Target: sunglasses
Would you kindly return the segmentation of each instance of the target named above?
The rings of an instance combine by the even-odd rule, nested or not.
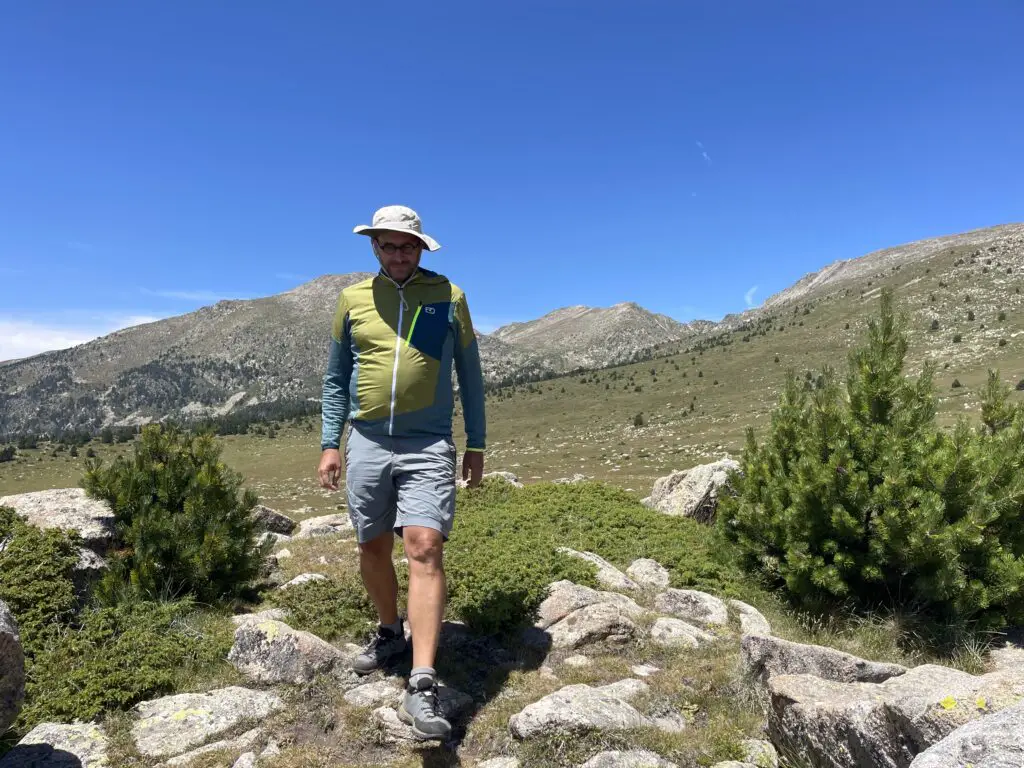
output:
[[[399,251],[404,255],[412,255],[418,252],[423,247],[419,244],[409,243],[400,246],[390,243],[381,243],[377,241],[377,247],[383,252],[389,255],[393,255]]]

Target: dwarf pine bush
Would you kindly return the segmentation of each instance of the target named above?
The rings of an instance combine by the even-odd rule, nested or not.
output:
[[[784,585],[795,602],[814,605],[847,601],[869,609],[884,604],[916,609],[937,622],[970,622],[987,629],[1024,619],[1024,407],[1010,407],[996,373],[990,375],[981,428],[972,428],[963,418],[951,434],[937,427],[931,366],[915,380],[902,376],[907,347],[906,318],[895,314],[890,293],[882,295],[880,315],[870,323],[866,345],[851,352],[845,386],[828,370],[822,387],[807,391],[790,375],[762,444],[750,430],[735,485],[737,496],[723,499],[719,519],[725,534],[739,545],[745,565]]]
[[[155,425],[144,428],[131,456],[120,457],[106,467],[96,460],[90,461],[83,483],[88,495],[108,501],[115,512],[118,546],[110,559],[111,568],[97,589],[98,596],[107,603],[117,603],[126,592],[148,598],[171,598],[190,595],[205,603],[223,602],[241,594],[256,578],[266,551],[254,543],[258,527],[250,515],[258,499],[252,491],[241,492],[241,477],[226,467],[220,459],[220,450],[211,434],[194,435],[172,426]]]

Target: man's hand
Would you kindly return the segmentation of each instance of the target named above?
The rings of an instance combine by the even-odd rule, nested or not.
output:
[[[477,451],[466,451],[463,458],[462,475],[464,481],[467,481],[468,487],[473,488],[478,487],[482,478],[484,463],[484,456],[483,452]]]
[[[339,449],[328,448],[323,450],[322,456],[318,470],[319,481],[322,488],[338,491],[338,483],[341,472],[341,458]]]

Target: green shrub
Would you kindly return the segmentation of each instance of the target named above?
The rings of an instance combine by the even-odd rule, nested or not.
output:
[[[195,435],[171,426],[146,426],[131,456],[119,457],[107,468],[99,460],[90,460],[83,484],[89,495],[110,502],[114,512],[119,546],[110,559],[110,569],[96,592],[107,603],[117,602],[127,591],[148,598],[192,596],[207,604],[231,599],[245,591],[257,576],[266,550],[255,545],[256,525],[250,514],[258,499],[250,490],[240,494],[241,477],[220,462],[220,449],[210,434]]]
[[[93,720],[106,710],[128,708],[141,701],[174,692],[184,670],[216,663],[224,659],[231,646],[231,632],[200,633],[185,625],[194,607],[189,601],[179,603],[128,603],[115,607],[86,611],[80,617],[81,627],[56,633],[38,653],[27,671],[26,700],[16,724],[18,731],[25,731],[44,721],[70,722],[74,719]]]
[[[993,393],[1004,389],[990,377],[984,412],[996,429],[972,429],[963,419],[951,435],[936,425],[931,366],[914,381],[901,374],[907,347],[905,317],[894,314],[890,292],[884,293],[879,318],[870,322],[867,345],[851,352],[845,388],[827,370],[823,387],[807,393],[790,374],[763,445],[749,432],[739,475],[734,480],[739,495],[723,499],[719,519],[724,532],[740,545],[745,565],[784,585],[795,602],[817,606],[846,600],[870,609],[884,602],[915,609],[936,622],[973,622],[986,629],[1024,618],[1024,407],[1010,408]]]
[[[311,632],[328,641],[343,638],[352,638],[364,635],[369,623],[375,619],[376,613],[358,574],[351,574],[342,579],[331,579],[311,581],[296,585],[277,593],[274,598],[274,604],[289,611],[288,624],[297,629]]]
[[[72,618],[76,609],[76,599],[71,575],[78,560],[78,540],[76,535],[55,529],[41,530],[22,521],[10,507],[0,507],[0,538],[5,544],[0,552],[0,599],[7,604],[18,623],[22,644],[27,658],[31,661],[49,637]]]
[[[14,445],[8,445],[0,448],[0,463],[13,461],[18,451]]]

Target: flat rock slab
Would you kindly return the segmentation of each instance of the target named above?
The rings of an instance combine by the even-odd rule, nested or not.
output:
[[[221,740],[203,746],[173,758],[159,765],[170,768],[187,765],[202,755],[221,750],[229,750],[236,753],[253,747],[263,737],[261,728],[255,728],[233,739]]]
[[[762,683],[777,675],[791,675],[806,674],[837,682],[861,682],[880,683],[905,673],[907,669],[900,665],[866,660],[828,647],[797,643],[773,637],[749,635],[741,640],[741,665],[746,674]]]
[[[675,768],[675,764],[650,751],[642,750],[615,751],[603,751],[590,759],[580,768]]]
[[[509,720],[510,733],[517,739],[527,739],[543,735],[556,734],[569,735],[593,730],[616,731],[649,726],[653,723],[630,704],[629,700],[648,688],[639,680],[632,679],[607,686],[569,685],[529,705]],[[625,687],[622,683],[628,683],[630,687]]]
[[[350,705],[367,708],[373,708],[385,705],[396,705],[402,693],[402,686],[394,680],[380,680],[355,687],[345,693],[343,698]]]
[[[670,582],[670,574],[668,570],[654,559],[643,558],[634,561],[626,570],[626,575],[643,588],[652,589],[664,589],[668,587]]]
[[[269,620],[282,621],[287,617],[288,613],[285,609],[277,608],[271,608],[255,613],[233,615],[230,620],[237,626],[249,622],[257,622]]]
[[[342,651],[313,634],[295,629],[280,621],[266,620],[244,622],[235,630],[234,643],[226,660],[252,681],[265,684],[298,684],[310,682],[316,675],[331,671],[335,665],[348,659]]]
[[[42,723],[34,728],[20,740],[16,746],[0,759],[0,768],[111,768],[107,756],[107,739],[99,726],[93,723],[73,724]]]
[[[603,558],[591,552],[580,552],[567,547],[559,547],[557,551],[572,557],[591,563],[597,567],[596,579],[601,585],[612,589],[639,590],[640,586],[621,571]]]
[[[597,590],[565,580],[550,584],[548,597],[539,605],[537,627],[545,629],[560,621],[573,612],[590,605],[601,603],[613,603],[622,609],[623,613],[633,619],[640,617],[644,611],[633,599],[619,593]]]
[[[551,646],[556,649],[577,649],[597,644],[612,646],[622,646],[639,636],[641,630],[625,611],[616,603],[596,603],[573,612],[546,630],[551,638]]]
[[[300,539],[344,534],[354,529],[347,513],[336,513],[310,518],[299,522],[297,531],[293,533],[293,538]]]
[[[134,708],[140,718],[133,724],[132,733],[139,752],[150,758],[167,758],[178,755],[200,746],[244,722],[257,722],[284,708],[285,704],[276,694],[233,686],[204,693],[180,694],[141,703]]]
[[[728,601],[729,607],[733,608],[739,615],[742,636],[750,635],[767,636],[772,636],[772,629],[768,621],[756,608],[744,602],[734,599]]]
[[[718,598],[706,593],[695,590],[669,589],[655,596],[655,606],[658,611],[690,622],[694,622],[709,627],[728,626],[728,612],[725,603]]]
[[[679,648],[691,648],[695,649],[707,646],[717,641],[716,636],[707,632],[680,619],[669,617],[659,617],[651,628],[650,635],[652,642],[662,647]]]
[[[1024,764],[1024,701],[1015,705],[962,726],[918,755],[911,764],[911,768],[1021,768]]]
[[[258,523],[260,530],[272,533],[290,536],[299,524],[296,521],[285,515],[262,504],[257,504],[252,513],[253,519]]]
[[[89,498],[82,488],[64,488],[0,497],[0,506],[9,506],[28,523],[41,529],[56,528],[78,532],[84,546],[101,554],[105,553],[114,536],[114,513],[107,502]]]
[[[293,578],[293,579],[278,588],[282,590],[286,589],[313,581],[319,581],[328,579],[327,575],[316,573],[303,573]]]
[[[4,733],[18,715],[24,698],[24,658],[19,631],[15,618],[5,603],[0,600],[0,734]]]

